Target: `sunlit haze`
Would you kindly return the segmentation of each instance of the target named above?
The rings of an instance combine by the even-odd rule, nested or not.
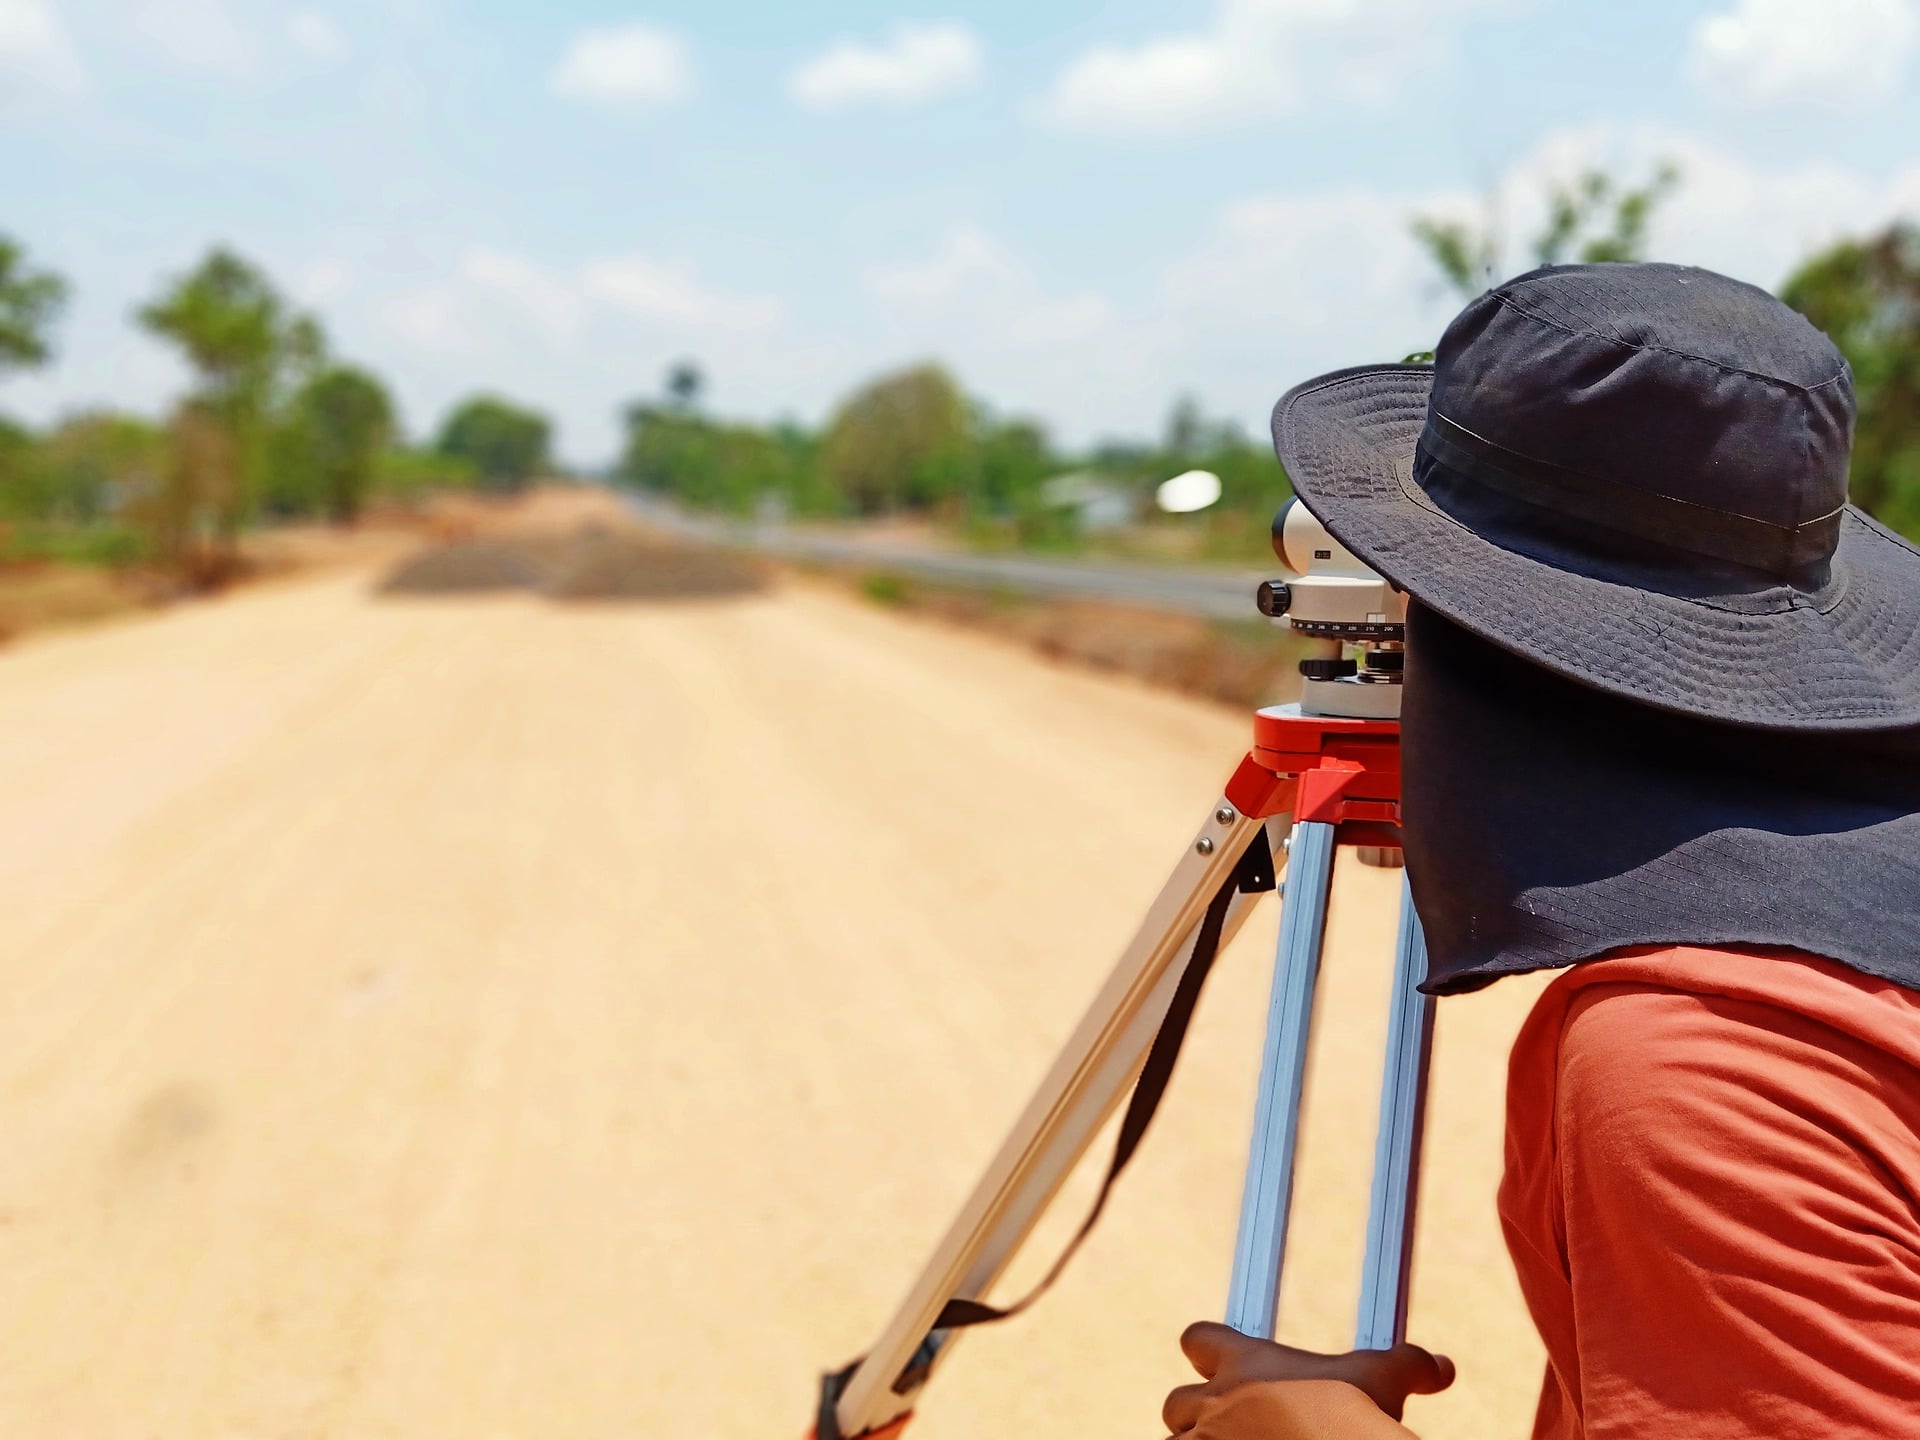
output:
[[[595,467],[615,454],[618,406],[656,391],[670,361],[697,360],[719,414],[817,421],[848,388],[889,365],[936,357],[1001,412],[1035,415],[1065,443],[1156,432],[1181,393],[1256,430],[1275,395],[1308,372],[1427,348],[1454,303],[1406,231],[1409,214],[1493,211],[1516,236],[1535,224],[1545,181],[1597,162],[1629,174],[1672,156],[1686,180],[1656,219],[1654,252],[1775,285],[1810,248],[1920,206],[1920,109],[1913,0],[1697,0],[1585,5],[1538,0],[1233,0],[1206,8],[1143,0],[906,9],[883,3],[450,4],[443,0],[0,0],[9,231],[73,282],[54,367],[7,381],[0,408],[39,424],[77,406],[106,403],[160,413],[187,381],[174,355],[130,321],[131,310],[219,242],[252,259],[325,321],[339,353],[387,376],[416,435],[470,389],[496,388],[553,413],[562,456]]]

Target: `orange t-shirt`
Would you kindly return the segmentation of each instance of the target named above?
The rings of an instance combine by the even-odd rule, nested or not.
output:
[[[1570,970],[1543,993],[1512,1050],[1501,1217],[1526,1301],[1550,1358],[1534,1440],[1855,1440],[1920,1437],[1920,995],[1798,952],[1677,947],[1627,950]]]

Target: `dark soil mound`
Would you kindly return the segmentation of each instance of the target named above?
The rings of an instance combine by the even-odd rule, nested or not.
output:
[[[765,586],[764,570],[744,556],[721,549],[669,543],[633,534],[605,532],[579,536],[545,587],[548,595],[565,600],[630,600],[709,597],[753,592]]]
[[[471,539],[439,545],[407,559],[385,578],[379,589],[386,594],[449,595],[529,589],[565,601],[701,598],[750,593],[767,583],[764,568],[747,557],[717,548],[686,544],[594,526],[568,536]]]
[[[405,560],[385,578],[380,587],[382,593],[409,594],[454,594],[540,588],[549,579],[549,565],[524,542],[512,540],[477,539],[453,542],[428,549]]]

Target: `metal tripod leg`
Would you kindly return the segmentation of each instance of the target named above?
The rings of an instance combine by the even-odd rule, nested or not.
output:
[[[1303,1103],[1314,993],[1321,956],[1335,849],[1335,826],[1316,823],[1296,825],[1290,845],[1289,877],[1226,1321],[1244,1334],[1269,1340],[1274,1335]],[[1389,1349],[1404,1337],[1414,1232],[1419,1156],[1433,1024],[1433,1000],[1416,989],[1426,971],[1424,935],[1404,884],[1356,1342],[1357,1349]]]
[[[880,1338],[849,1376],[832,1407],[840,1433],[851,1438],[882,1428],[908,1411],[928,1365],[949,1346],[925,1349],[934,1322],[949,1299],[978,1299],[990,1289],[1136,1077],[1168,1008],[1206,906],[1233,875],[1248,846],[1266,822],[1243,814],[1223,796],[1194,837],[1112,973]],[[1220,944],[1227,944],[1257,897],[1241,895],[1227,914]],[[894,1387],[911,1365],[921,1372],[903,1394]]]
[[[1416,989],[1428,969],[1425,937],[1410,894],[1403,881],[1400,926],[1380,1108],[1370,1212],[1355,1349],[1388,1350],[1405,1338],[1426,1090],[1434,1023],[1434,999]]]
[[[1327,913],[1337,828],[1332,824],[1305,822],[1295,825],[1288,846],[1287,879],[1254,1124],[1236,1242],[1226,1323],[1254,1338],[1271,1339],[1276,1325],[1280,1269],[1284,1257],[1306,1073],[1307,1045]]]

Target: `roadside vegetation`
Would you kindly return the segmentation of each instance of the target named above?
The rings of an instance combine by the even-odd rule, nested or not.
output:
[[[877,607],[994,634],[1051,660],[1133,678],[1149,685],[1231,705],[1239,710],[1297,699],[1303,644],[1292,632],[1251,614],[1246,620],[1228,621],[1106,601],[1028,594],[1010,588],[969,586],[879,570],[858,574],[858,594]]]
[[[625,411],[626,444],[615,475],[625,485],[702,510],[751,520],[907,518],[977,545],[1253,562],[1268,559],[1267,522],[1291,490],[1265,442],[1183,400],[1174,407],[1157,442],[1111,442],[1076,452],[1058,446],[1038,419],[1000,414],[968,395],[955,377],[931,361],[881,375],[845,398],[818,429],[789,421],[768,425],[721,419],[702,409],[703,376],[697,364],[686,360],[671,368],[658,396],[635,401]],[[1876,235],[1844,241],[1810,258],[1785,280],[1779,293],[1831,335],[1853,367],[1859,402],[1853,481],[1854,501],[1902,533],[1920,539],[1920,226],[1904,222]],[[1415,217],[1409,224],[1443,283],[1465,301],[1506,275],[1531,265],[1648,259],[1650,221],[1684,181],[1677,167],[1663,163],[1642,179],[1624,180],[1593,169],[1549,190],[1542,226],[1516,254],[1503,247],[1493,218]],[[1212,471],[1221,480],[1221,501],[1199,514],[1159,515],[1151,503],[1156,485],[1190,468]]]
[[[170,412],[155,417],[108,409],[67,415],[40,430],[0,417],[0,576],[33,593],[12,608],[79,614],[112,608],[108,581],[48,572],[82,566],[109,572],[144,600],[217,587],[246,571],[245,534],[264,522],[309,521],[352,527],[370,505],[411,505],[442,491],[515,492],[552,469],[547,418],[496,396],[478,395],[457,406],[428,440],[409,440],[389,388],[377,374],[335,353],[319,320],[294,308],[263,270],[227,249],[215,248],[190,270],[164,279],[129,320],[179,351],[193,380]],[[53,356],[70,285],[11,239],[0,236],[0,378],[46,365]]]
[[[216,247],[189,270],[163,278],[128,320],[178,351],[193,379],[164,415],[105,409],[69,414],[37,429],[0,414],[0,586],[24,574],[81,568],[128,582],[149,598],[217,587],[247,570],[246,534],[263,523],[308,522],[351,527],[372,507],[410,507],[448,491],[510,496],[554,469],[549,418],[496,392],[474,393],[425,431],[410,433],[382,377],[334,348],[320,319],[295,307],[264,271],[233,251]],[[1291,492],[1265,441],[1183,399],[1173,406],[1157,438],[1063,448],[1038,418],[995,411],[933,360],[883,373],[846,396],[820,424],[742,422],[709,413],[701,367],[685,359],[623,411],[624,443],[611,478],[641,493],[746,521],[896,521],[973,546],[1257,563],[1267,559],[1267,520]],[[1813,254],[1782,282],[1781,295],[1832,336],[1852,365],[1859,404],[1852,482],[1853,500],[1894,528],[1920,538],[1920,224],[1903,222]],[[1592,170],[1548,192],[1543,225],[1516,254],[1504,250],[1493,218],[1415,217],[1410,226],[1444,284],[1465,299],[1526,264],[1645,258],[1651,220],[1684,179],[1665,164],[1633,182]],[[0,380],[49,364],[71,293],[68,280],[17,241],[0,234]],[[1156,486],[1190,469],[1218,477],[1220,500],[1199,513],[1166,515],[1153,506]]]
[[[702,372],[690,361],[671,368],[659,396],[634,402],[624,413],[626,442],[615,473],[618,482],[699,509],[745,518],[843,520],[907,517],[926,521],[978,546],[997,548],[1145,550],[1181,558],[1257,559],[1267,553],[1265,535],[1270,514],[1292,493],[1264,443],[1255,444],[1236,424],[1207,417],[1190,398],[1176,403],[1157,442],[1109,442],[1084,453],[1063,451],[1038,418],[1003,415],[966,393],[960,382],[938,363],[924,362],[881,375],[848,395],[817,430],[790,421],[768,425],[722,420],[702,410]],[[1222,480],[1222,500],[1207,513],[1166,520],[1156,541],[1127,523],[1147,512],[1155,485],[1190,468],[1210,470]]]

